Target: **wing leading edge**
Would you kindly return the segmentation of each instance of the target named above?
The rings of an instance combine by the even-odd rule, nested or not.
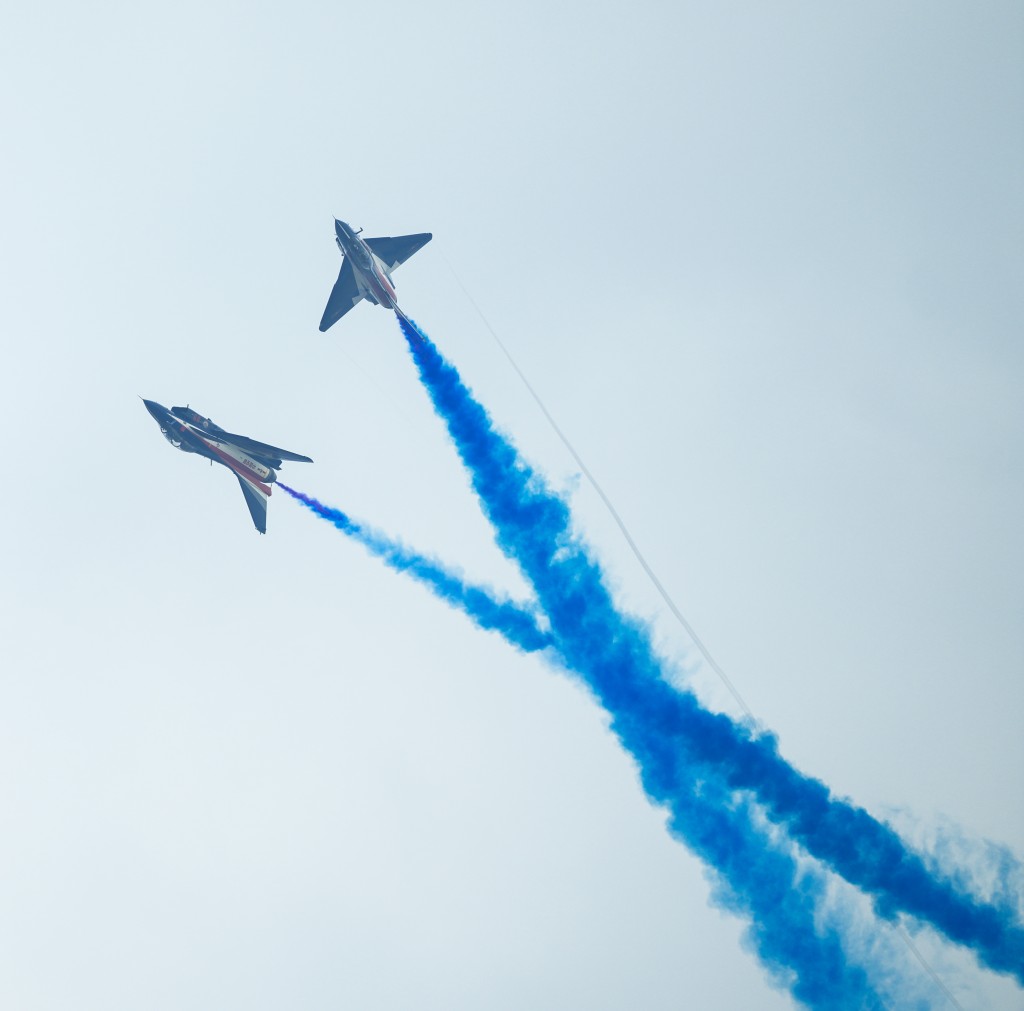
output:
[[[361,301],[363,296],[359,292],[353,269],[348,257],[344,257],[338,278],[333,288],[319,326],[319,331],[324,332],[357,304]]]
[[[256,528],[261,534],[265,534],[269,491],[265,492],[261,486],[236,474],[237,478]]]
[[[205,437],[215,441],[232,445],[268,460],[277,461],[275,468],[279,467],[282,461],[303,462],[313,462],[310,457],[294,453],[244,436],[222,431],[215,435],[205,434]]]
[[[393,270],[406,261],[432,239],[432,233],[419,233],[410,235],[395,237],[389,237],[367,238],[366,243],[375,255],[386,265],[389,270]]]

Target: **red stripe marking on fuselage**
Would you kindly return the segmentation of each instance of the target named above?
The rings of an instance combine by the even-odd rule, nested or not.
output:
[[[196,433],[192,432],[199,441],[218,457],[223,464],[255,486],[268,496],[272,494],[271,487],[261,482],[252,472],[247,470],[241,463],[222,451],[215,445],[208,442]]]
[[[373,278],[376,282],[380,290],[374,294],[383,294],[390,303],[384,307],[391,309],[397,307],[397,294],[395,290],[388,281],[386,276],[375,260],[372,260]]]

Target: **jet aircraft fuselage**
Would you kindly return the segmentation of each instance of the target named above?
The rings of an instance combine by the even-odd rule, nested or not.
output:
[[[361,229],[355,230],[345,222],[335,219],[336,242],[343,255],[350,258],[360,294],[388,309],[398,310],[397,295],[386,267],[375,255],[360,235]]]
[[[432,238],[431,232],[394,237],[362,238],[360,229],[354,229],[346,222],[335,219],[335,240],[343,256],[343,263],[323,315],[319,328],[323,333],[364,298],[406,317],[398,305],[396,293],[391,273]]]
[[[174,407],[169,409],[158,403],[143,399],[146,409],[158,424],[163,435],[173,447],[187,453],[193,453],[229,468],[238,479],[255,525],[261,533],[266,533],[266,511],[271,488],[284,461],[312,462],[310,458],[228,432],[189,407]]]

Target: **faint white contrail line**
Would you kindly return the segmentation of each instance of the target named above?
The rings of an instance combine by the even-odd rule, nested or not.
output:
[[[453,265],[442,255],[456,281],[479,315],[495,341],[561,441],[594,489],[617,525],[632,552],[671,612],[677,619],[711,668],[730,692],[738,705],[749,719],[754,720],[753,713],[719,664],[715,661],[708,649],[673,600],[645,558],[615,507],[579,454],[562,431],[549,411],[456,272]]]
[[[747,717],[753,720],[754,716],[737,689],[714,658],[675,603],[643,555],[618,512],[579,454],[559,427],[539,396],[466,287],[450,262],[441,254],[457,283],[475,309],[493,338],[565,447],[599,496],[620,530],[632,552],[671,612],[678,620],[692,641],[732,695]],[[897,932],[910,951],[951,1005],[962,1011],[963,1007],[922,954],[907,931],[901,924],[896,924]]]
[[[951,1004],[960,1011],[964,1011],[963,1007],[954,995],[943,982],[937,973],[926,960],[914,942],[910,934],[902,924],[897,922],[896,927],[897,932],[917,960]]]

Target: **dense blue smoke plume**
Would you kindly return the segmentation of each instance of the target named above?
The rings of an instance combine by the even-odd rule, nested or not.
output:
[[[799,773],[779,755],[774,736],[755,734],[724,716],[704,709],[693,694],[668,685],[644,629],[617,612],[597,564],[572,534],[567,504],[550,492],[508,441],[495,430],[484,408],[472,397],[455,370],[417,327],[400,320],[420,376],[466,467],[503,551],[518,564],[535,591],[565,665],[581,675],[613,719],[612,727],[626,748],[637,758],[646,792],[672,811],[674,830],[731,881],[727,868],[715,863],[716,855],[703,853],[702,829],[684,818],[689,795],[672,771],[687,767],[686,783],[717,783],[727,791],[750,790],[773,821],[818,860],[873,898],[879,914],[891,918],[901,911],[928,923],[952,941],[970,947],[987,967],[1024,981],[1024,930],[1006,911],[972,898],[950,879],[930,872],[921,858],[907,848],[895,832],[862,809],[832,796],[825,784]],[[728,862],[728,852],[716,858]]]
[[[670,830],[704,861],[713,875],[717,900],[750,921],[748,934],[751,945],[778,985],[786,986],[799,1002],[818,1008],[874,1008],[884,1006],[862,967],[848,963],[838,932],[818,925],[816,917],[824,887],[820,874],[800,870],[788,844],[778,845],[767,838],[749,801],[733,795],[718,777],[706,775],[708,770],[687,759],[673,738],[644,728],[643,700],[603,698],[620,739],[637,760],[647,796],[668,810]],[[587,668],[575,666],[572,655],[558,636],[561,659],[589,680]],[[538,514],[524,521],[541,521]],[[605,631],[595,627],[595,635]]]
[[[499,631],[510,643],[527,652],[542,650],[553,644],[550,636],[539,628],[534,615],[528,610],[510,601],[499,600],[486,590],[471,585],[439,564],[405,547],[382,534],[354,521],[343,512],[324,505],[315,499],[278,482],[278,487],[358,542],[396,571],[404,572],[430,587],[438,597],[466,612],[480,628]]]
[[[755,813],[747,802],[726,796],[720,784],[700,780],[698,767],[680,761],[674,742],[665,741],[645,751],[644,784],[651,798],[669,809],[671,830],[715,871],[715,894],[723,905],[748,917],[751,944],[777,984],[788,988],[796,999],[814,1008],[883,1008],[863,969],[847,963],[840,936],[833,930],[818,928],[815,917],[824,886],[819,875],[801,871],[788,848],[771,843],[755,823]],[[432,589],[442,599],[465,612],[479,627],[499,631],[510,643],[528,651],[552,646],[553,639],[538,629],[532,614],[514,604],[496,599],[485,589],[471,587],[439,565],[354,521],[347,514],[278,482],[282,489],[315,513],[361,543],[395,570],[409,573]]]

